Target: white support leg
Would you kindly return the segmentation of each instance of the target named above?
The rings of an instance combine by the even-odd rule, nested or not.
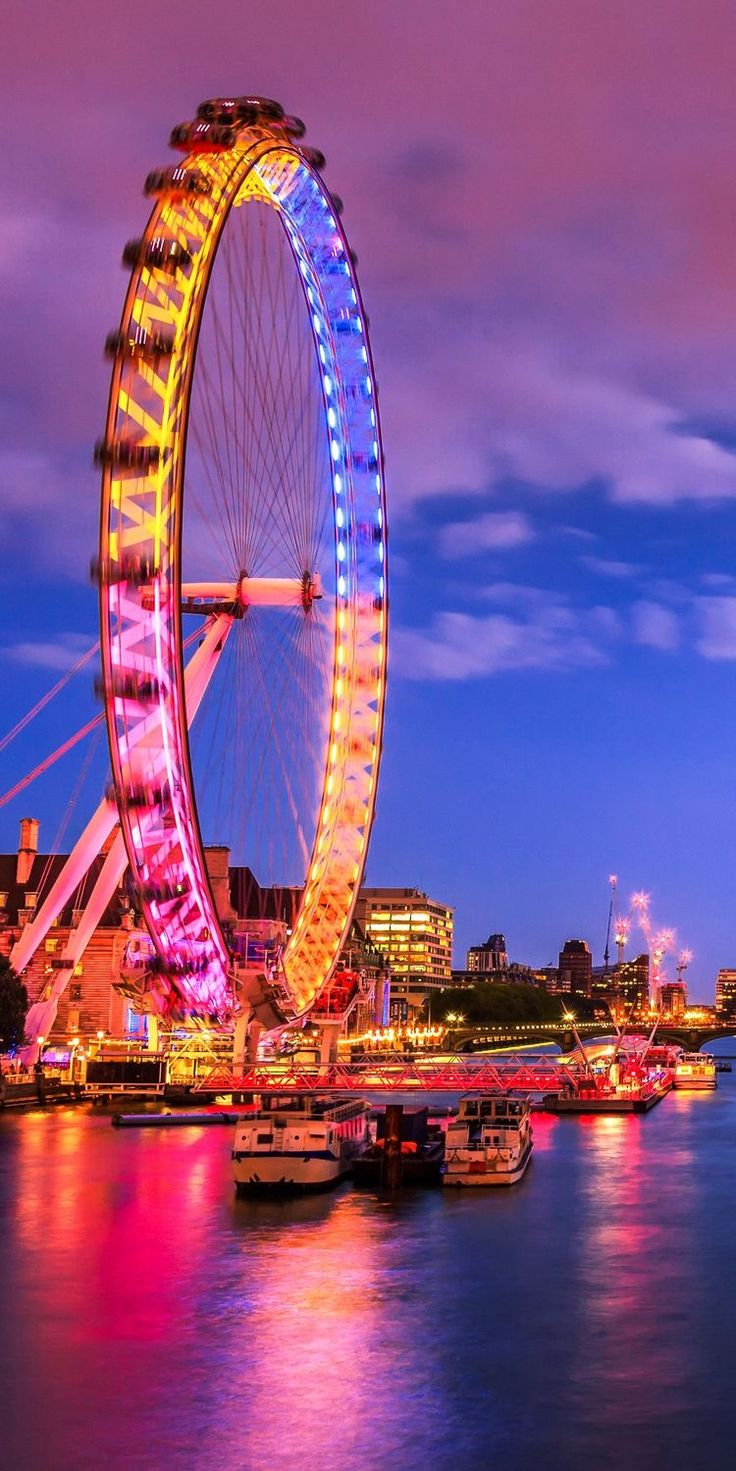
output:
[[[118,815],[115,803],[103,800],[75,845],[67,861],[33,919],[27,924],[10,954],[10,963],[18,974],[25,969],[62,909],[67,904],[116,824]]]
[[[24,1050],[24,1061],[34,1063],[39,1053],[38,1036],[47,1038],[56,1020],[59,1000],[125,873],[127,858],[122,834],[118,832],[106,857],[78,926],[71,932],[62,958],[69,964],[57,972],[49,996],[30,1007],[26,1020],[25,1035],[29,1045]],[[105,800],[99,807],[82,835],[33,921],[27,925],[10,955],[10,962],[18,974],[27,966],[62,908],[67,903],[117,822],[117,806]],[[185,670],[185,694],[188,724],[192,724],[213,674],[233,622],[229,615],[220,615],[209,628]]]
[[[249,1016],[244,1013],[236,1017],[234,1027],[232,1065],[234,1075],[241,1076],[245,1069],[245,1059]]]
[[[334,1064],[337,1060],[338,1039],[341,1031],[340,1024],[323,1025],[320,1028],[321,1035],[320,1040],[320,1064]]]
[[[106,857],[78,926],[71,931],[62,958],[66,965],[56,971],[49,995],[29,1008],[26,1020],[25,1033],[29,1045],[24,1050],[24,1060],[28,1065],[36,1062],[39,1049],[38,1036],[48,1037],[56,1019],[59,1001],[84,953],[89,942],[123,877],[127,864],[127,856],[121,835],[119,831]]]

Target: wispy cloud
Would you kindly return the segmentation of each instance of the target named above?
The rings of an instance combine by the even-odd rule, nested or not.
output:
[[[90,647],[93,641],[88,634],[64,633],[58,635],[56,641],[30,641],[20,642],[0,648],[0,656],[20,665],[58,671],[69,670]]]
[[[442,528],[439,539],[440,554],[447,558],[457,558],[489,549],[512,549],[526,544],[534,539],[535,533],[534,528],[528,516],[518,511],[489,512],[467,521],[450,523]]]
[[[712,660],[727,660],[736,659],[736,597],[711,597],[696,600],[696,611],[699,621],[699,633],[696,643],[697,650],[706,658]]]
[[[589,544],[597,542],[600,539],[598,535],[588,529],[569,525],[558,526],[558,533],[576,540]]]
[[[602,558],[587,555],[580,558],[581,563],[591,571],[601,576],[624,580],[633,578],[644,573],[647,569],[639,564],[621,560]]]
[[[680,620],[672,610],[658,603],[643,600],[634,604],[632,610],[632,634],[634,642],[663,652],[673,652],[680,644]]]
[[[736,587],[736,579],[733,574],[717,572],[709,572],[701,574],[701,581],[704,586],[719,592],[724,592],[727,590],[734,590]]]
[[[528,346],[520,333],[505,341],[487,330],[479,341],[469,329],[454,341],[459,326],[438,313],[431,334],[416,345],[409,392],[395,388],[388,407],[389,441],[398,446],[393,488],[403,509],[425,496],[453,490],[476,494],[492,491],[511,479],[547,493],[602,487],[610,499],[621,504],[668,506],[684,501],[711,502],[736,497],[736,455],[692,427],[676,402],[648,393],[618,377],[602,375],[599,364],[571,366],[564,345]]]
[[[562,670],[608,663],[610,645],[619,636],[620,624],[614,609],[604,607],[576,611],[554,599],[540,600],[521,616],[501,612],[479,617],[459,612],[440,612],[427,629],[401,629],[394,635],[393,650],[398,671],[409,678],[457,681],[490,676],[509,670],[552,669]]]

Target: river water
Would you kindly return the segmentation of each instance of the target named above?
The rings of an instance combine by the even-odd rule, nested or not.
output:
[[[488,1471],[589,1471],[593,1468],[692,1471],[731,1464],[736,1427],[734,1304],[736,1300],[736,1073],[721,1076],[716,1095],[673,1093],[647,1117],[535,1118],[535,1155],[523,1184],[509,1192],[405,1192],[391,1199],[341,1186],[334,1194],[289,1201],[238,1201],[230,1179],[231,1128],[117,1131],[102,1111],[81,1107],[0,1118],[0,1465],[25,1471],[180,1471]]]

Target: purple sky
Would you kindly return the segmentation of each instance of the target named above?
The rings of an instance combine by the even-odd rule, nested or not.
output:
[[[327,181],[342,195],[372,325],[385,428],[393,549],[393,665],[384,777],[370,867],[371,882],[421,883],[458,908],[458,950],[500,927],[515,958],[547,962],[567,935],[581,933],[602,950],[609,870],[619,871],[623,891],[651,889],[658,917],[694,949],[693,989],[707,996],[718,964],[735,964],[733,710],[736,645],[736,413],[736,10],[730,0],[600,4],[585,0],[506,0],[459,8],[424,0],[277,4],[99,3],[11,0],[5,7],[2,107],[6,113],[0,239],[3,327],[0,372],[0,574],[4,614],[0,646],[6,729],[44,689],[50,673],[95,636],[95,601],[85,577],[97,521],[97,486],[89,451],[102,426],[108,384],[100,348],[122,302],[121,244],[143,225],[142,178],[167,156],[167,132],[205,96],[257,90],[307,119],[310,139],[327,153]],[[3,789],[93,707],[86,673],[62,712],[3,762]],[[73,757],[24,804],[41,815],[50,842],[78,770]],[[0,813],[0,838],[13,844],[20,806]]]

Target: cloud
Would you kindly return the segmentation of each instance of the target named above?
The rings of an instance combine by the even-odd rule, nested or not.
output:
[[[7,448],[0,450],[0,530],[6,555],[0,574],[3,583],[11,582],[19,566],[44,569],[44,584],[64,578],[79,582],[87,582],[90,556],[96,547],[99,521],[99,481],[91,466],[91,456],[75,457],[60,453],[56,456],[37,450]]]
[[[395,502],[404,511],[425,497],[454,490],[466,494],[485,494],[514,481],[539,490],[558,492],[602,487],[611,500],[626,505],[647,504],[664,507],[683,501],[712,502],[736,497],[736,454],[689,426],[688,415],[677,403],[626,383],[625,372],[603,374],[599,362],[570,362],[570,346],[562,339],[528,345],[523,324],[494,335],[491,323],[445,314],[441,305],[425,306],[419,334],[408,333],[404,349],[410,360],[410,373],[390,359],[383,402]]]
[[[736,496],[736,456],[701,435],[680,431],[677,409],[617,382],[567,367],[544,356],[521,351],[513,361],[506,360],[503,375],[496,380],[491,411],[494,420],[496,459],[515,477],[538,487],[574,489],[601,482],[614,502],[667,505],[682,499],[717,499]]]
[[[641,601],[634,604],[632,610],[632,634],[634,642],[664,652],[672,652],[678,647],[680,640],[680,623],[676,614],[670,609],[651,601]]]
[[[92,642],[88,634],[63,633],[58,635],[57,640],[53,642],[35,641],[20,642],[0,649],[0,654],[5,658],[21,665],[59,671],[70,669],[91,646]]]
[[[443,527],[440,533],[439,548],[441,555],[447,558],[457,558],[489,549],[511,549],[525,544],[534,539],[535,533],[531,521],[524,513],[516,511],[490,512],[468,521],[451,523]]]
[[[614,610],[604,607],[580,611],[565,606],[555,599],[541,600],[521,618],[507,612],[478,617],[459,612],[440,612],[427,630],[399,629],[393,637],[393,654],[398,672],[409,678],[454,681],[485,677],[512,670],[547,669],[562,670],[608,663],[610,643],[619,635],[620,623]]]
[[[592,543],[599,540],[599,536],[595,533],[587,529],[568,525],[558,527],[559,534],[564,535],[583,542]]]
[[[584,556],[579,559],[589,570],[597,574],[617,579],[628,579],[642,574],[646,569],[641,565],[624,561],[588,556]]]
[[[483,601],[508,605],[513,608],[523,604],[546,608],[552,604],[564,604],[565,598],[545,588],[515,582],[499,580],[473,587],[473,591],[477,597]]]
[[[725,660],[736,659],[736,597],[714,597],[696,599],[696,611],[699,618],[700,632],[695,646],[703,657],[712,660]]]
[[[735,582],[734,575],[725,573],[715,572],[710,572],[701,574],[701,581],[703,585],[717,591],[723,592],[734,589]]]
[[[31,513],[59,505],[68,486],[49,455],[39,452],[8,449],[1,449],[0,454],[0,510],[6,514],[16,512]]]

